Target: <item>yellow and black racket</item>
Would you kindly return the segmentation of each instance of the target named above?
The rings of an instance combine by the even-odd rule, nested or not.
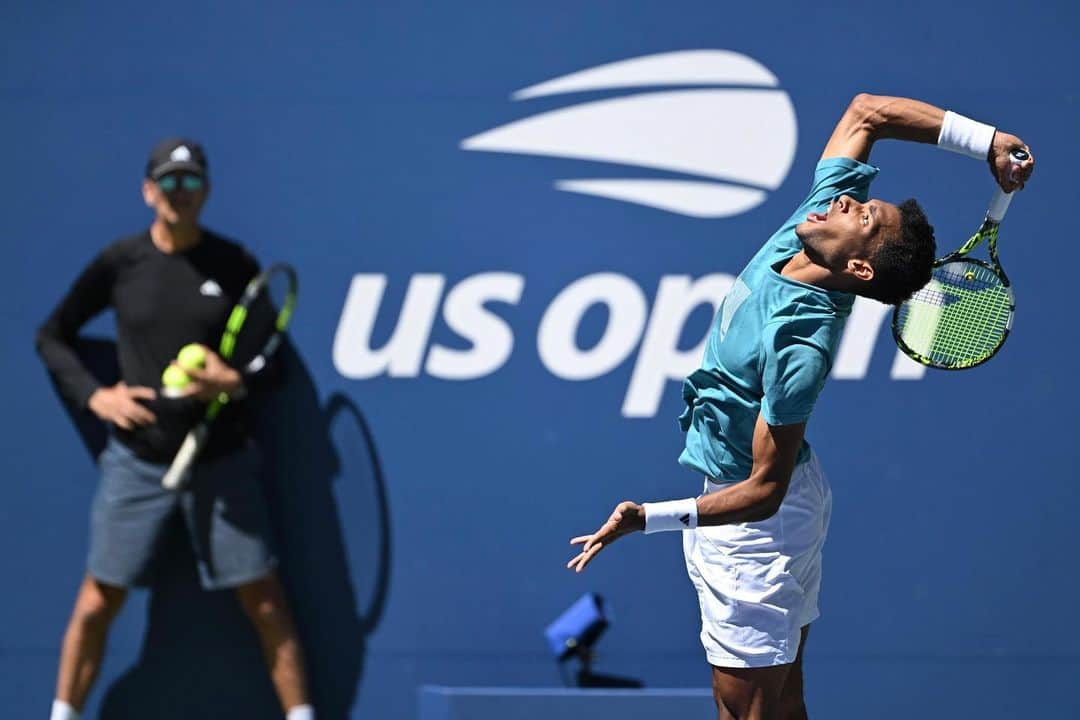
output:
[[[892,331],[899,348],[912,359],[931,367],[954,370],[972,368],[988,360],[1002,347],[1010,332],[1015,306],[1012,286],[999,261],[997,248],[998,230],[1013,195],[997,188],[981,227],[962,247],[934,263],[930,282],[894,309]],[[990,263],[966,256],[984,240],[988,243]],[[1010,155],[1014,168],[1028,159],[1028,152],[1015,149]]]
[[[269,267],[250,281],[228,317],[218,351],[220,357],[246,376],[254,375],[262,370],[280,345],[292,316],[298,293],[298,279],[295,270],[287,264],[277,263]],[[177,489],[186,482],[191,468],[207,441],[211,424],[230,399],[223,393],[209,404],[204,418],[189,432],[162,480],[163,488]]]

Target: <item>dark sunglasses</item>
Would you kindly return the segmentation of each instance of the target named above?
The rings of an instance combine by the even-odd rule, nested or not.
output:
[[[166,193],[175,192],[178,188],[188,192],[196,192],[202,190],[205,186],[205,180],[202,176],[186,173],[170,173],[157,178],[156,183],[161,190]]]

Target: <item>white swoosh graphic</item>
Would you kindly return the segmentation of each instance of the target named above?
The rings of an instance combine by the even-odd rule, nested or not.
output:
[[[793,161],[796,142],[795,112],[785,91],[779,90],[700,89],[665,92],[655,92],[590,102],[537,115],[467,138],[461,145],[462,149],[565,157],[617,163],[697,175],[771,189],[780,186]]]
[[[665,85],[740,85],[774,87],[778,85],[778,80],[768,69],[753,59],[741,54],[724,50],[694,50],[664,53],[629,59],[599,66],[560,77],[519,90],[511,96],[518,100],[565,93],[605,89]]]
[[[751,209],[765,200],[766,192],[759,190],[708,182],[656,179],[598,179],[594,180],[562,180],[556,182],[556,188],[560,190],[630,202],[693,217],[712,219],[736,215]]]

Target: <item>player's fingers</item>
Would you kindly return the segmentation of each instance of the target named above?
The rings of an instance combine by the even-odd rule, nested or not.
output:
[[[610,520],[601,527],[595,534],[597,536],[603,536],[616,534],[621,522],[621,517],[616,520]]]
[[[199,344],[199,348],[200,346],[204,352],[208,363],[215,362],[224,362],[221,358],[219,354],[213,349],[203,344]]]
[[[219,390],[208,382],[194,380],[188,386],[186,395],[194,396],[204,402],[211,402],[217,397]]]
[[[127,413],[126,417],[131,423],[142,426],[152,424],[156,419],[155,415],[144,408],[138,407],[132,409]]]
[[[133,425],[131,421],[122,414],[117,414],[112,420],[114,424],[124,430],[129,430],[133,429]]]
[[[1031,177],[1034,167],[1035,161],[1029,150],[1029,156],[1027,160],[1022,163],[1018,178],[1020,183],[1020,190],[1024,187]]]
[[[589,552],[584,553],[580,561],[577,566],[577,572],[581,572],[598,552],[602,549],[603,545],[602,543],[597,543]]]
[[[586,535],[582,536],[575,537],[570,540],[570,544],[575,545],[587,542],[593,535]]]
[[[156,417],[149,409],[137,402],[130,401],[124,405],[121,411],[124,416],[131,421],[141,425],[148,424],[155,421]]]
[[[153,388],[142,386],[133,386],[127,388],[128,395],[133,398],[150,400],[156,398],[156,392]]]

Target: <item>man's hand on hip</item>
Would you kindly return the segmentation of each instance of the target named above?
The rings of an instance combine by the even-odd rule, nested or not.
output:
[[[140,386],[129,387],[122,381],[113,386],[100,388],[89,397],[88,407],[96,416],[125,430],[131,430],[138,426],[150,425],[156,421],[155,415],[138,400],[153,400],[157,394],[152,388]]]

